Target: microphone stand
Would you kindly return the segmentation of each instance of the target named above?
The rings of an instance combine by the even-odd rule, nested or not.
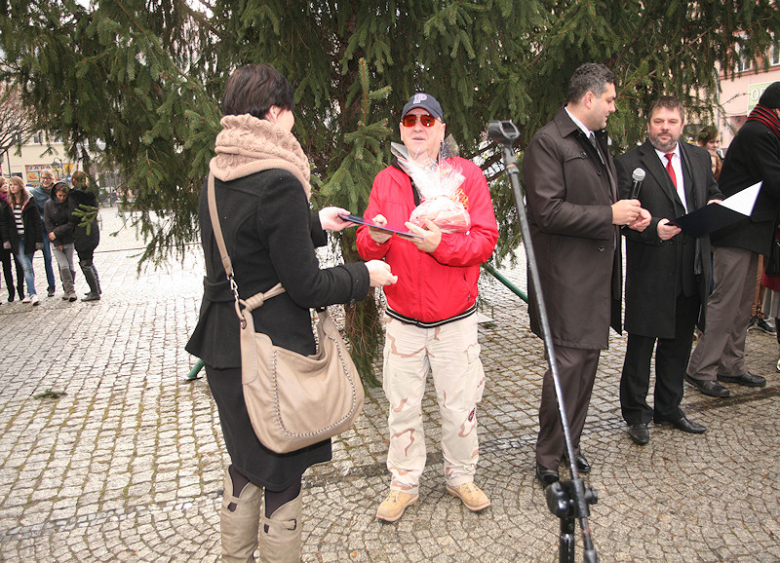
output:
[[[502,147],[504,164],[512,187],[526,253],[528,269],[535,292],[535,299],[539,312],[541,328],[546,350],[546,354],[553,380],[572,477],[570,481],[559,481],[549,486],[546,491],[546,499],[549,510],[560,519],[559,558],[560,563],[573,563],[575,555],[575,519],[579,519],[584,550],[583,560],[587,563],[597,563],[598,556],[592,541],[588,518],[590,514],[589,505],[598,502],[597,493],[591,487],[586,488],[577,467],[563,397],[545,303],[523,198],[513,146],[514,141],[519,137],[519,131],[512,121],[491,121],[487,127],[488,137]]]

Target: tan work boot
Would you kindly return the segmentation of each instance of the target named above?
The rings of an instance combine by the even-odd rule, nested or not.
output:
[[[488,507],[492,504],[483,491],[472,482],[470,482],[454,487],[447,485],[446,489],[450,495],[460,498],[465,506],[471,511],[478,512]]]
[[[302,492],[295,499],[281,506],[268,518],[263,515],[260,536],[260,558],[263,563],[299,563],[301,559],[302,543]],[[264,531],[267,525],[268,531]]]
[[[223,500],[220,515],[222,561],[230,563],[251,563],[255,561],[254,552],[258,544],[258,532],[263,499],[263,489],[250,482],[244,487],[238,497],[233,496],[233,482],[227,468],[225,472]]]
[[[381,520],[389,522],[394,522],[400,519],[407,507],[416,503],[419,498],[419,494],[410,494],[400,491],[391,489],[387,497],[380,505],[377,512],[376,517]]]

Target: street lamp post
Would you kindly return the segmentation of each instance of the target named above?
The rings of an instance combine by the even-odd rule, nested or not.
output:
[[[64,170],[63,162],[61,158],[54,158],[51,165],[57,172],[58,179],[62,179],[61,178],[63,174]]]

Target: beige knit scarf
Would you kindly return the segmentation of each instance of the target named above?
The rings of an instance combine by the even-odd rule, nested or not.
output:
[[[215,151],[217,155],[210,162],[210,170],[217,179],[226,182],[268,169],[282,169],[290,172],[300,181],[309,200],[311,195],[309,162],[296,138],[289,132],[285,131],[269,121],[256,118],[247,114],[242,115],[231,115],[223,117],[220,122],[223,128],[216,138]]]

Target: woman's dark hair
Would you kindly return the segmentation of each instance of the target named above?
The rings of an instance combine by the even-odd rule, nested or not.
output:
[[[228,81],[222,100],[223,115],[237,115],[248,114],[263,120],[272,105],[292,112],[295,104],[293,89],[285,77],[269,65],[250,64],[241,67],[233,73]]]
[[[706,144],[717,139],[718,137],[718,131],[715,127],[711,126],[705,126],[699,133],[697,138],[698,142],[701,146],[706,146]]]
[[[69,190],[68,186],[66,182],[65,182],[60,181],[55,183],[51,189],[52,193],[56,194],[56,193],[61,191],[66,193],[67,194]]]

